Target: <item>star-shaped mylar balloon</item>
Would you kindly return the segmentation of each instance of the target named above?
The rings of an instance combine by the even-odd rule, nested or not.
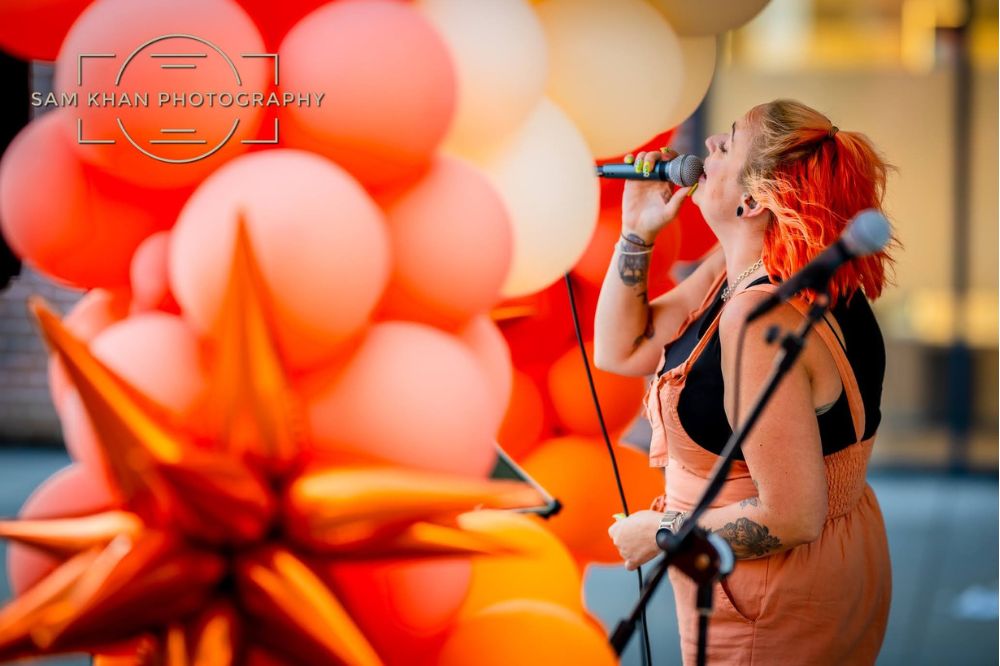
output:
[[[484,555],[508,551],[497,538],[461,529],[456,516],[476,508],[515,508],[540,504],[538,493],[523,483],[466,478],[394,467],[306,466],[307,437],[298,405],[275,345],[271,309],[243,222],[239,223],[231,277],[217,331],[211,381],[197,433],[110,370],[38,300],[30,302],[46,341],[64,362],[104,446],[109,475],[124,501],[116,510],[83,517],[0,522],[0,536],[57,554],[62,564],[0,611],[0,660],[71,651],[99,652],[110,645],[136,639],[142,664],[240,664],[249,650],[262,646],[286,664],[381,664],[370,642],[310,563],[347,559]]]

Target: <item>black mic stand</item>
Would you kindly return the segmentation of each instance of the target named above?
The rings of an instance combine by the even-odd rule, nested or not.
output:
[[[785,333],[780,342],[781,348],[776,356],[771,374],[742,426],[732,434],[723,451],[702,496],[676,535],[657,533],[657,544],[665,552],[643,589],[639,599],[628,618],[619,622],[609,641],[618,655],[622,653],[634,631],[637,618],[644,612],[650,598],[670,566],[677,567],[698,585],[696,602],[699,614],[699,630],[697,664],[703,666],[706,662],[708,619],[712,610],[712,585],[733,570],[734,556],[728,543],[721,537],[697,525],[698,519],[717,496],[726,480],[736,452],[741,447],[783,378],[795,363],[805,344],[805,339],[812,327],[822,319],[829,306],[829,296],[825,286],[817,295],[803,324],[795,331]]]

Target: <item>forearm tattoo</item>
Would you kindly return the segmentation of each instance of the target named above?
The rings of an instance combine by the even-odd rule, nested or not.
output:
[[[629,286],[644,285],[647,280],[651,253],[641,254],[619,254],[618,263],[618,271],[623,283]],[[622,247],[627,251],[636,251],[650,247],[637,235],[631,234],[626,237],[627,242]]]
[[[744,499],[739,502],[739,507],[754,506],[759,506],[759,498],[755,496],[753,497],[749,497]]]
[[[712,531],[726,539],[730,543],[737,558],[744,557],[760,557],[781,548],[780,540],[771,534],[766,526],[756,523],[745,517],[741,517],[734,522],[730,522],[721,528]]]

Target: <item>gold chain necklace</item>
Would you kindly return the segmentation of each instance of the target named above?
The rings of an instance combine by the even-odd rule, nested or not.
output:
[[[761,257],[752,265],[739,275],[731,286],[727,285],[723,291],[720,299],[725,302],[734,294],[737,287],[751,274],[763,265],[763,258]]]

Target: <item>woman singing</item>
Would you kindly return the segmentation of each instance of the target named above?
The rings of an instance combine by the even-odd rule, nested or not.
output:
[[[666,492],[648,509],[613,524],[608,531],[629,570],[659,554],[654,537],[660,525],[675,532],[701,494],[732,429],[736,404],[744,417],[770,372],[777,347],[764,341],[768,328],[797,329],[814,294],[807,293],[757,320],[747,328],[740,370],[735,366],[739,330],[750,310],[837,238],[854,215],[865,208],[881,208],[888,167],[864,135],[838,130],[824,115],[796,101],[779,100],[752,108],[726,132],[708,137],[704,173],[697,186],[672,191],[668,183],[627,181],[622,204],[623,232],[602,287],[596,315],[595,364],[608,372],[640,376],[656,372],[644,401],[652,428],[650,465],[665,468]],[[727,540],[738,559],[734,572],[715,588],[707,654],[711,664],[874,664],[884,636],[891,594],[891,572],[883,519],[865,474],[879,420],[885,353],[880,330],[868,304],[884,289],[891,258],[884,252],[849,262],[830,281],[831,312],[810,333],[803,351],[742,447],[722,491],[699,523]],[[648,303],[646,289],[649,255],[658,232],[671,222],[687,196],[698,206],[720,243],[695,272],[669,292]],[[694,663],[697,635],[694,583],[671,568],[684,662]],[[649,170],[661,154],[640,152],[634,162]]]

